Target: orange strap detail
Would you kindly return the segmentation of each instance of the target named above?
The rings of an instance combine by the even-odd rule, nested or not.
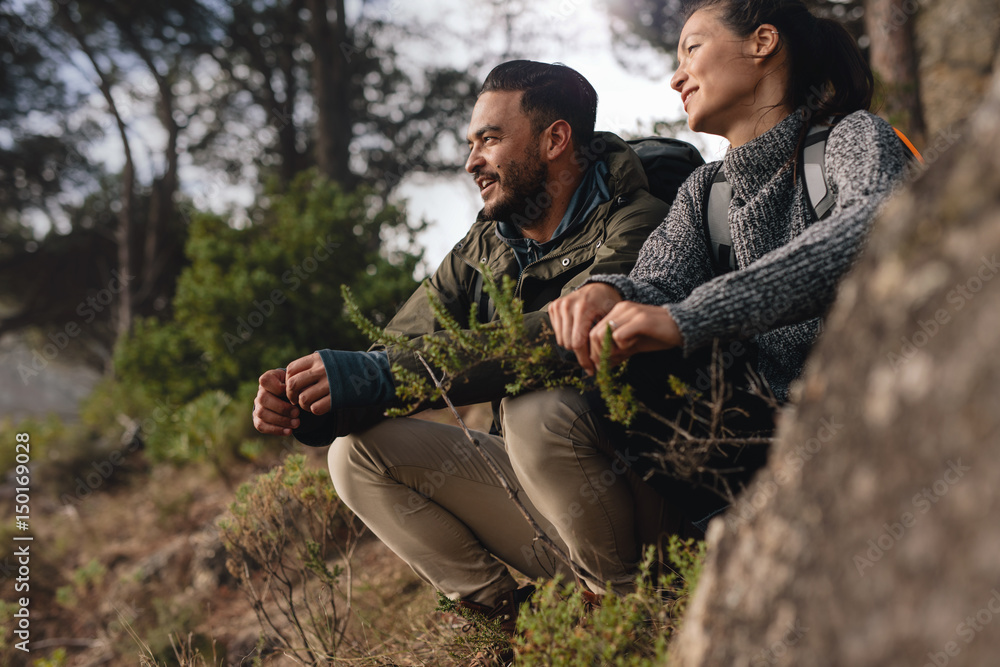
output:
[[[907,137],[897,128],[893,127],[896,134],[912,154],[919,163],[924,164],[924,160],[921,154]]]

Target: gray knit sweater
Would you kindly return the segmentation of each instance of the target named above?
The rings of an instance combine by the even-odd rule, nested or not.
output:
[[[825,156],[826,182],[837,198],[829,217],[813,223],[801,171],[794,179],[791,161],[804,120],[801,109],[758,138],[728,152],[723,161],[707,164],[695,171],[683,184],[665,221],[649,237],[631,274],[597,276],[590,279],[614,285],[627,300],[667,306],[680,329],[686,353],[710,344],[712,340],[755,339],[760,350],[756,370],[766,379],[779,400],[786,400],[789,383],[800,374],[807,355],[821,328],[821,319],[834,299],[836,288],[862,248],[875,214],[902,176],[904,165],[903,147],[889,124],[868,112],[858,111],[843,118],[829,134]],[[704,202],[716,173],[723,163],[734,192],[729,215],[738,270],[714,278],[703,219]]]

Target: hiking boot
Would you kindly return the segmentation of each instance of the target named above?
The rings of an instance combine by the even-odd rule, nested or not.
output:
[[[602,606],[603,596],[594,593],[588,590],[583,590],[581,595],[584,606],[584,611],[585,615],[592,615],[596,609]]]

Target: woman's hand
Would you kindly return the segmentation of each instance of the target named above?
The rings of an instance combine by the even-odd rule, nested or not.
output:
[[[617,364],[636,353],[670,349],[683,345],[683,340],[678,327],[668,309],[662,306],[645,305],[627,301],[620,301],[591,330],[589,336],[590,364],[584,368],[592,374],[600,359],[607,327],[612,329],[612,340],[615,346],[611,354],[612,363]]]
[[[591,376],[595,370],[592,357],[590,333],[595,323],[610,312],[615,305],[622,301],[622,297],[614,287],[604,283],[590,283],[568,295],[555,300],[549,305],[548,312],[559,345],[575,353],[578,362]]]

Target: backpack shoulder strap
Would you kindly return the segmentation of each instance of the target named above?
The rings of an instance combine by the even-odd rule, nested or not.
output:
[[[835,196],[826,185],[825,172],[825,154],[827,142],[832,126],[814,126],[809,130],[803,147],[802,166],[805,185],[812,211],[814,220],[820,220],[827,216],[835,203]]]
[[[832,125],[830,126],[814,126],[808,132],[804,146],[802,163],[806,187],[815,220],[820,220],[827,216],[835,203],[833,194],[827,187],[825,177],[825,153],[827,141]],[[924,163],[923,159],[920,153],[904,134],[897,128],[893,127],[894,132],[903,144],[906,157],[908,162]]]
[[[905,135],[902,131],[895,127],[893,127],[894,132],[903,144],[905,149],[905,155],[908,162],[915,162],[923,165],[925,162],[921,154],[909,139]]]
[[[716,276],[736,269],[736,261],[728,215],[730,205],[732,198],[732,187],[726,176],[724,166],[721,164],[710,187],[703,213],[703,217],[708,248]]]

